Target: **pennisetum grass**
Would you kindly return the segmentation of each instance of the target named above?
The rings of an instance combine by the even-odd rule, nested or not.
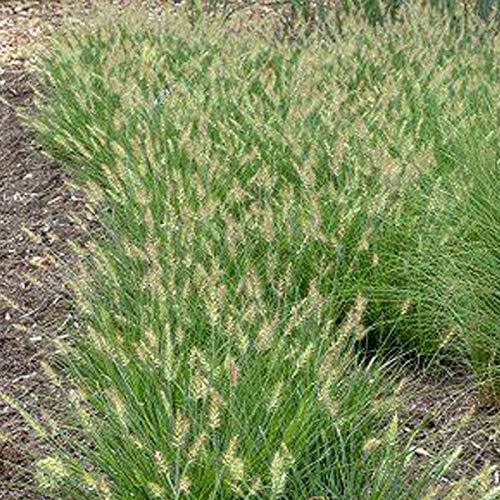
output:
[[[430,15],[408,15],[405,23],[382,31],[344,19],[342,43],[334,44],[314,35],[301,44],[272,43],[251,29],[228,30],[215,20],[192,25],[178,12],[154,24],[136,15],[98,22],[63,35],[40,60],[41,90],[33,125],[44,148],[71,168],[104,228],[85,255],[74,290],[82,325],[60,362],[75,384],[71,396],[77,432],[73,453],[57,452],[37,463],[40,485],[57,498],[353,498],[429,498],[455,455],[416,474],[410,466],[414,450],[410,440],[400,438],[394,369],[382,354],[366,356],[378,347],[399,348],[426,358],[472,363],[481,380],[498,391],[498,347],[493,345],[498,285],[496,177],[499,135],[492,131],[484,168],[475,165],[483,139],[477,124],[498,117],[492,104],[499,90],[498,43],[480,43],[472,31],[460,33]]]

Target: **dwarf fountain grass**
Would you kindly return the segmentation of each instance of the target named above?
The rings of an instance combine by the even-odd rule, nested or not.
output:
[[[486,100],[483,104],[487,108],[482,116],[476,120],[475,127],[466,126],[460,131],[461,141],[457,145],[463,162],[466,166],[467,183],[468,189],[460,194],[463,201],[453,216],[464,230],[467,237],[460,247],[458,257],[455,262],[454,279],[450,280],[449,286],[457,289],[459,304],[456,309],[458,337],[464,344],[470,355],[471,362],[478,376],[478,383],[484,402],[497,407],[500,394],[498,352],[499,329],[498,312],[500,304],[499,299],[499,270],[500,256],[498,249],[500,215],[499,217],[498,172],[500,167],[498,145],[499,141],[498,132],[499,117],[497,110]],[[466,279],[458,279],[457,276],[465,276]]]
[[[452,208],[460,205],[461,179],[450,189],[461,164],[456,154],[461,135],[457,131],[471,113],[481,113],[480,97],[490,99],[498,90],[497,45],[478,46],[473,36],[466,44],[443,25],[423,16],[410,18],[404,26],[381,31],[345,24],[345,44],[328,44],[314,37],[302,45],[271,44],[248,29],[235,33],[210,23],[189,28],[180,18],[168,17],[165,25],[134,19],[98,22],[88,29],[64,35],[39,62],[44,80],[33,125],[39,139],[50,152],[72,168],[79,183],[93,195],[93,208],[104,228],[82,260],[81,278],[74,284],[83,326],[61,359],[80,392],[75,417],[83,437],[76,457],[62,456],[66,473],[55,480],[56,495],[159,498],[309,497],[344,498],[418,498],[445,470],[442,462],[418,476],[408,471],[412,445],[397,440],[397,399],[387,363],[363,356],[364,345],[397,345],[432,358],[437,349],[466,363],[471,358],[458,343],[446,341],[459,318],[455,250],[462,242],[462,226],[450,224]],[[159,104],[156,96],[168,81],[170,91]]]

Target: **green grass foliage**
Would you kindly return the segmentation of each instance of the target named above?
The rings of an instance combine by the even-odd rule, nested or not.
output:
[[[342,39],[335,42],[316,36],[290,44],[269,41],[265,21],[260,31],[205,21],[193,27],[179,13],[154,23],[139,16],[102,20],[64,35],[40,61],[42,84],[34,126],[44,148],[71,168],[103,226],[86,253],[74,288],[82,325],[62,359],[76,389],[71,392],[80,436],[75,453],[42,459],[38,466],[40,483],[60,497],[109,498],[423,498],[449,463],[442,460],[419,474],[410,468],[412,443],[398,439],[398,390],[388,358],[396,352],[434,362],[453,362],[472,366],[489,402],[498,400],[499,380],[499,119],[499,43],[475,36],[474,29],[458,30],[434,14],[409,13],[404,23],[383,30],[345,20]]]

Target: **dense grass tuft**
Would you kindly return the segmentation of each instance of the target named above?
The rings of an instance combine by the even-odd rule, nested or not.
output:
[[[397,351],[437,362],[472,364],[489,400],[498,400],[498,179],[498,135],[499,45],[494,39],[487,43],[470,31],[461,33],[432,16],[409,16],[405,23],[384,31],[345,22],[343,43],[336,44],[312,37],[300,44],[271,44],[252,30],[232,30],[213,21],[192,27],[181,16],[168,17],[163,24],[128,18],[98,22],[65,35],[39,63],[44,79],[33,127],[49,153],[69,164],[105,228],[95,240],[75,286],[82,326],[63,361],[77,389],[71,394],[82,439],[76,459],[65,455],[43,459],[39,466],[40,483],[60,496],[166,498],[310,498],[423,498],[449,463],[441,460],[420,474],[410,469],[412,443],[398,438],[398,391],[393,368],[384,353]]]

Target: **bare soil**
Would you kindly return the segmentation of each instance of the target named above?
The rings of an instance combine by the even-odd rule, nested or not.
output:
[[[83,214],[84,199],[67,185],[68,175],[62,167],[39,151],[19,116],[19,110],[28,113],[32,95],[30,80],[23,68],[15,65],[3,69],[0,74],[0,341],[0,498],[26,498],[26,494],[18,483],[24,481],[24,464],[35,449],[39,440],[20,415],[1,395],[6,395],[17,401],[36,418],[40,418],[46,413],[54,413],[59,405],[60,395],[56,382],[48,376],[45,361],[55,337],[63,334],[65,327],[71,321],[69,296],[64,283],[71,278],[75,257],[69,249],[68,242],[81,240],[81,231],[73,216]]]
[[[458,447],[462,448],[459,458],[443,481],[444,487],[462,479],[475,477],[489,464],[493,466],[500,466],[500,413],[482,405],[475,388],[473,377],[470,373],[454,367],[448,371],[443,368],[427,373],[423,373],[417,369],[408,369],[402,396],[406,402],[401,417],[401,432],[415,437],[416,457],[416,466],[427,463],[438,454],[446,450],[450,451]],[[491,487],[500,485],[500,469],[492,473],[488,481]]]

